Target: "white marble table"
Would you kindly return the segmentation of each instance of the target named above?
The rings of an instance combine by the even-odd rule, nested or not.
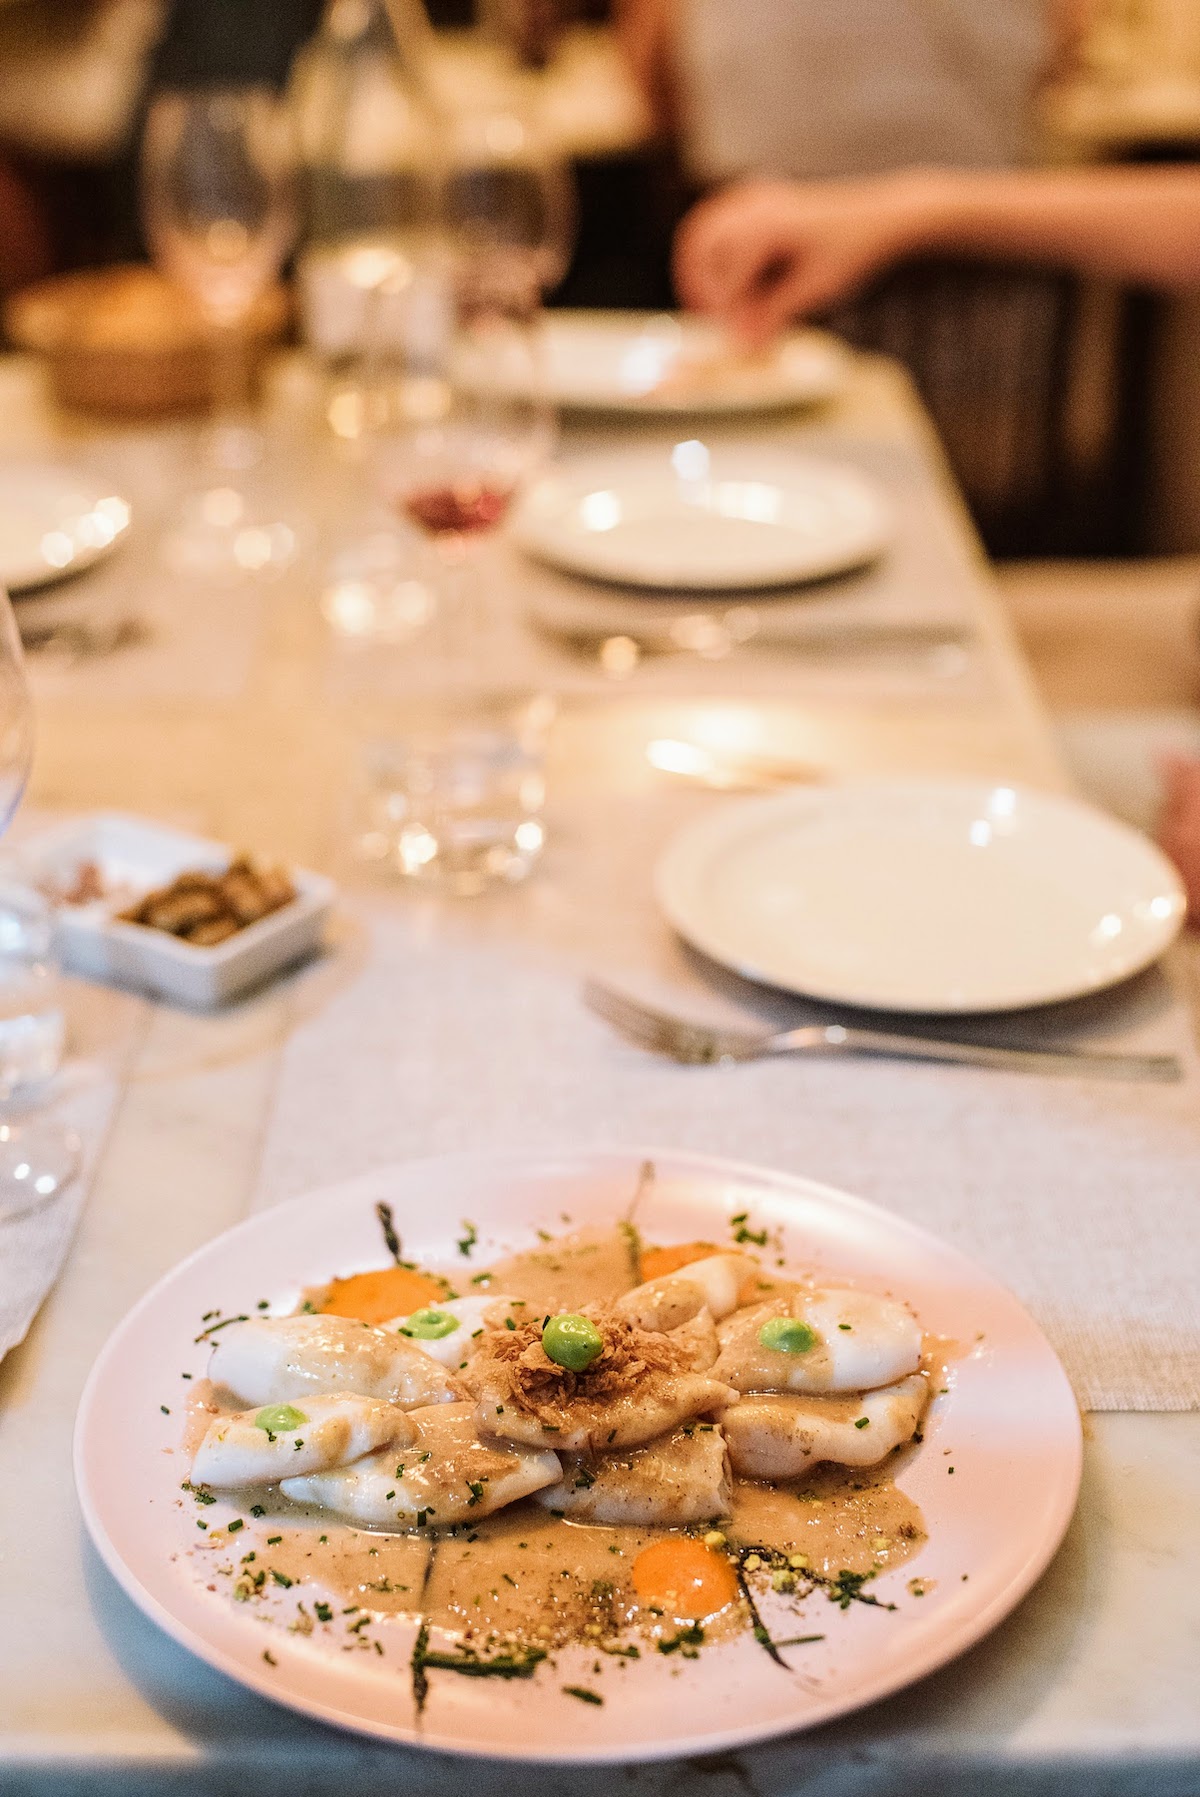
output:
[[[323,979],[338,980],[338,955],[311,979],[287,983],[226,1014],[205,1018],[154,1007],[133,996],[78,987],[71,996],[77,1043],[116,1071],[122,1086],[87,1210],[65,1273],[25,1344],[0,1366],[0,1797],[92,1792],[316,1797],[528,1791],[521,1768],[472,1765],[373,1745],[315,1726],[246,1694],[169,1642],[119,1592],[84,1539],[70,1477],[70,1431],[78,1393],[99,1345],[132,1301],[177,1259],[244,1214],[254,1201],[283,1048],[301,1015],[318,1021]],[[1010,1620],[970,1655],[913,1690],[822,1732],[733,1757],[604,1772],[538,1770],[533,1787],[551,1797],[630,1792],[654,1797],[766,1795],[981,1797],[994,1792],[1190,1797],[1200,1788],[1197,1583],[1200,1567],[1200,1416],[1143,1414],[1090,1417],[1083,1502],[1065,1545],[1041,1584]],[[326,701],[326,637],[303,573],[235,611],[227,596],[157,595],[158,646],[78,670],[38,669],[42,735],[32,803],[57,810],[119,804],[338,870],[345,787],[355,739],[347,709]],[[934,447],[903,380],[884,365],[863,364],[834,422],[883,443],[917,448],[937,477],[925,496],[932,528],[955,533],[964,555],[965,598],[979,629],[988,681],[921,699],[811,690],[801,707],[805,748],[838,768],[980,771],[1054,787],[1063,777]],[[561,726],[552,777],[563,801],[623,779],[637,798],[646,705],[579,698]],[[50,421],[39,409],[29,369],[0,364],[0,452],[57,446],[117,466],[138,447]],[[133,556],[106,605],[147,593]],[[87,605],[86,586],[40,603],[66,611]],[[215,670],[199,665],[212,636],[229,645]]]

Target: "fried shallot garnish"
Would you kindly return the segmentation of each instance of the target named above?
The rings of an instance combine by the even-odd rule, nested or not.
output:
[[[687,1341],[675,1341],[667,1333],[646,1331],[609,1310],[588,1306],[582,1311],[597,1328],[605,1344],[596,1359],[583,1372],[570,1371],[549,1358],[542,1345],[543,1318],[511,1329],[489,1330],[481,1339],[464,1375],[469,1388],[503,1395],[503,1401],[552,1423],[566,1406],[579,1399],[600,1403],[629,1394],[647,1373],[673,1373],[691,1370],[695,1349]]]

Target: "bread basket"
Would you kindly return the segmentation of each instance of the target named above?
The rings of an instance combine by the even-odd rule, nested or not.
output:
[[[4,326],[13,345],[43,357],[54,398],[65,408],[103,416],[140,419],[192,413],[207,408],[212,397],[213,355],[210,329],[193,297],[148,266],[129,264],[56,276],[21,291],[6,302]],[[260,298],[250,320],[247,350],[252,378],[257,378],[264,356],[288,323],[289,305],[286,289],[276,285]]]

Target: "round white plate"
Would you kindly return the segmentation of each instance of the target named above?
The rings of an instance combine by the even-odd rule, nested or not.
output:
[[[200,1519],[215,1531],[232,1513],[223,1501],[199,1511],[179,1486],[188,1469],[178,1452],[184,1373],[203,1374],[208,1350],[194,1342],[204,1313],[253,1311],[260,1298],[288,1304],[303,1284],[387,1262],[373,1205],[391,1203],[407,1256],[463,1272],[454,1244],[468,1218],[480,1232],[474,1259],[481,1266],[503,1249],[535,1245],[538,1228],[561,1233],[564,1213],[577,1223],[615,1222],[628,1215],[643,1153],[612,1151],[571,1155],[461,1155],[398,1166],[269,1211],[214,1241],[162,1280],[122,1323],[98,1358],[81,1404],[75,1436],[75,1475],[87,1526],[107,1565],[145,1614],[203,1659],[256,1691],[319,1719],[392,1740],[513,1759],[621,1761],[715,1752],[826,1721],[911,1683],[966,1649],[997,1623],[1033,1585],[1057,1547],[1076,1503],[1082,1447],[1078,1413],[1064,1373],[1045,1339],[1015,1299],[964,1258],[895,1216],[803,1179],[682,1153],[653,1154],[658,1176],[636,1213],[647,1240],[731,1239],[730,1218],[746,1211],[752,1228],[778,1229],[789,1263],[905,1295],[930,1332],[968,1345],[924,1424],[925,1441],[898,1476],[923,1513],[930,1538],[916,1559],[880,1576],[871,1588],[894,1612],[854,1605],[845,1613],[818,1594],[804,1615],[824,1640],[790,1652],[794,1671],[777,1668],[750,1637],[717,1644],[679,1667],[655,1654],[593,1674],[594,1656],[581,1648],[560,1652],[526,1684],[434,1675],[423,1717],[415,1715],[408,1666],[417,1623],[397,1616],[372,1626],[383,1653],[345,1653],[341,1628],[289,1633],[297,1601],[322,1598],[307,1582],[249,1607],[208,1586]],[[604,1706],[582,1705],[561,1690],[581,1677],[601,1691]],[[248,1517],[237,1546],[262,1553],[261,1526]],[[764,1616],[777,1633],[790,1615],[767,1598]],[[907,1589],[915,1572],[928,1588],[919,1601]]]
[[[918,1012],[962,1013],[1013,1009],[1073,998],[1113,985],[1157,960],[1177,934],[1187,907],[1180,879],[1167,858],[1140,833],[1079,802],[999,784],[917,781],[854,783],[739,802],[703,815],[671,839],[656,868],[656,898],[674,928],[701,952],[754,980],[804,995],[857,1006]]]
[[[794,331],[762,355],[750,356],[731,350],[725,332],[704,320],[671,314],[562,312],[549,313],[544,321],[541,339],[545,396],[553,403],[568,408],[664,416],[720,414],[785,409],[826,401],[841,389],[846,377],[848,353],[836,339],[817,331]]]
[[[14,593],[43,586],[88,567],[111,551],[129,526],[130,508],[126,501],[85,477],[51,464],[4,463],[0,465],[0,587]]]
[[[664,590],[723,591],[782,587],[846,572],[874,560],[886,546],[891,528],[887,503],[878,486],[855,469],[780,452],[710,451],[698,441],[684,441],[670,452],[621,454],[567,465],[543,477],[520,499],[509,524],[514,539],[528,554],[574,573],[610,582]]]

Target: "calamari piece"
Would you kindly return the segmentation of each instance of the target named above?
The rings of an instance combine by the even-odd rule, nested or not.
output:
[[[458,1382],[415,1344],[352,1319],[329,1315],[299,1315],[285,1318],[253,1318],[230,1326],[214,1339],[208,1377],[247,1404],[300,1402],[317,1393],[350,1392],[412,1408],[461,1400],[463,1392]]]
[[[554,1452],[525,1449],[481,1434],[471,1404],[452,1404],[404,1413],[412,1440],[401,1449],[376,1452],[338,1470],[283,1479],[282,1490],[289,1498],[327,1508],[358,1523],[378,1527],[443,1526],[481,1518],[561,1480],[561,1465]]]
[[[736,1400],[733,1388],[695,1369],[696,1343],[664,1332],[644,1330],[614,1311],[592,1307],[578,1319],[590,1328],[595,1345],[584,1364],[567,1367],[545,1351],[552,1329],[543,1336],[543,1319],[484,1334],[462,1377],[478,1400],[479,1426],[508,1440],[570,1452],[593,1453],[638,1446],[695,1417],[704,1417]]]
[[[640,1285],[619,1299],[615,1307],[618,1312],[643,1328],[653,1330],[672,1330],[689,1321],[704,1307],[717,1319],[722,1319],[736,1308],[741,1286],[756,1273],[755,1264],[743,1255],[729,1253],[710,1256]]]
[[[687,1344],[690,1352],[690,1365],[692,1370],[699,1372],[707,1371],[713,1367],[719,1355],[719,1341],[714,1320],[708,1309],[704,1307],[692,1318],[669,1332],[673,1341]]]
[[[922,1330],[911,1312],[893,1299],[849,1288],[797,1289],[789,1295],[738,1311],[718,1325],[721,1352],[713,1374],[744,1392],[845,1393],[889,1384],[919,1369],[922,1347]],[[791,1350],[770,1345],[770,1324],[789,1317],[804,1325],[810,1340],[800,1331]],[[760,1338],[766,1324],[768,1343]]]
[[[719,1425],[703,1423],[687,1426],[626,1454],[604,1454],[593,1460],[571,1457],[564,1461],[562,1481],[537,1493],[536,1502],[577,1522],[607,1525],[685,1526],[729,1515],[731,1500],[730,1469],[724,1436]]]
[[[378,1326],[384,1333],[400,1335],[414,1347],[444,1365],[458,1369],[474,1350],[479,1331],[504,1327],[506,1317],[522,1320],[529,1308],[523,1301],[489,1293],[436,1302],[413,1314],[394,1318]],[[445,1326],[448,1318],[453,1327]]]
[[[743,1398],[737,1407],[721,1416],[734,1472],[745,1478],[768,1480],[796,1479],[822,1460],[856,1468],[874,1465],[912,1437],[924,1412],[929,1390],[925,1376],[916,1374],[883,1388],[850,1396],[755,1395]]]
[[[644,1371],[634,1389],[596,1398],[585,1394],[540,1406],[538,1412],[514,1405],[508,1385],[479,1382],[477,1414],[481,1424],[502,1433],[504,1440],[580,1453],[615,1451],[649,1442],[691,1418],[709,1416],[736,1403],[738,1394],[730,1387],[702,1373]]]
[[[353,1394],[306,1398],[303,1409],[285,1403],[216,1418],[209,1426],[195,1455],[191,1475],[193,1484],[225,1488],[274,1483],[292,1474],[322,1474],[328,1469],[340,1467],[388,1443],[408,1441],[414,1433],[406,1411],[392,1404]]]

